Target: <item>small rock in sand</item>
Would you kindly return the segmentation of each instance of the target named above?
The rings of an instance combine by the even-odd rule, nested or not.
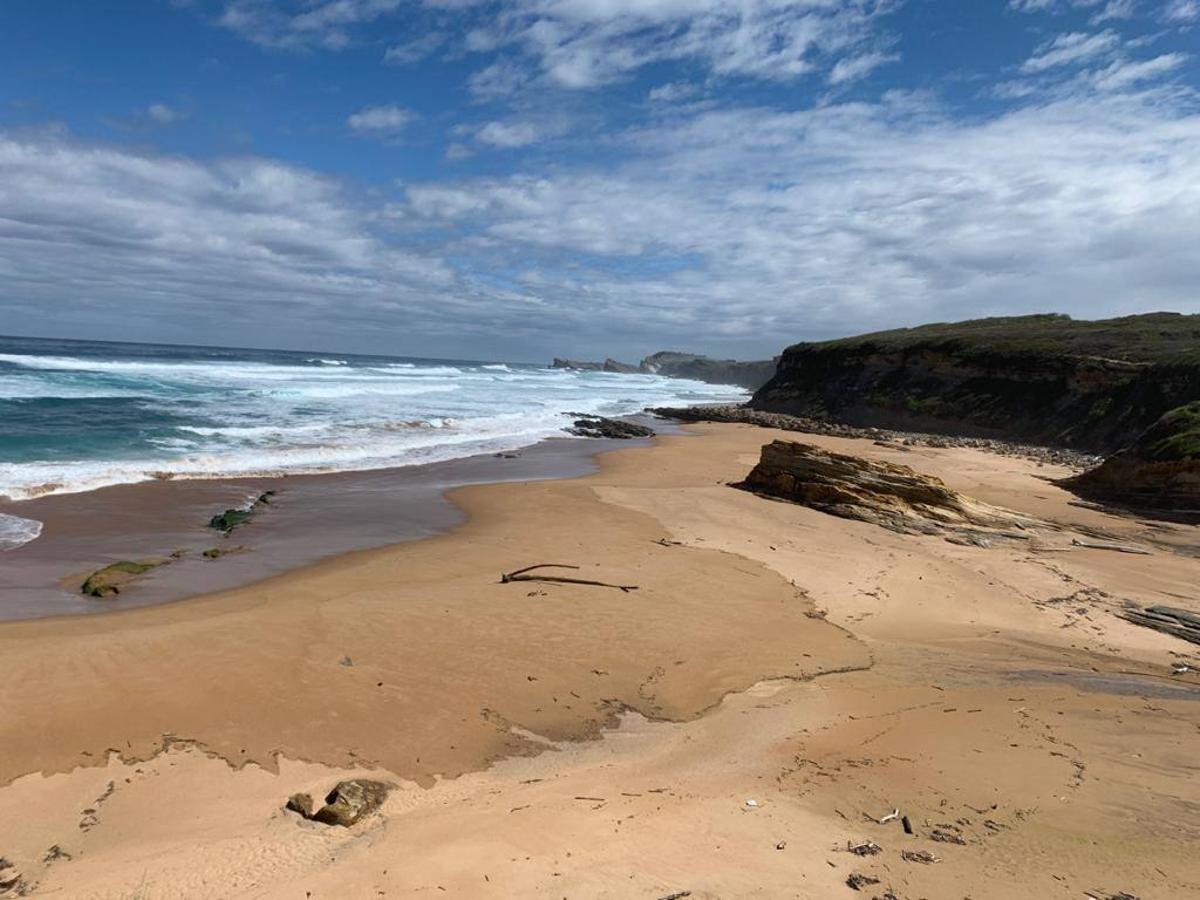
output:
[[[311,813],[312,801],[308,794],[296,794],[289,798],[285,807],[307,819],[329,825],[351,826],[378,809],[382,804],[391,786],[382,782],[360,779],[354,779],[338,783],[325,799],[325,805],[315,813]]]

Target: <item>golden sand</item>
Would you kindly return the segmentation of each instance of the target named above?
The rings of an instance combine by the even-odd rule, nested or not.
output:
[[[831,449],[909,465],[977,499],[1057,522],[1103,528],[1152,550],[1142,557],[1046,541],[979,548],[895,533],[732,489],[776,431],[708,424],[652,446],[605,454],[598,474],[574,480],[461,488],[453,494],[469,522],[445,536],[349,556],[211,597],[107,615],[0,624],[0,850],[38,895],[61,897],[658,897],[689,890],[692,898],[854,896],[844,881],[853,872],[880,879],[859,896],[918,898],[1105,897],[1123,890],[1142,898],[1200,896],[1199,678],[1170,672],[1196,648],[1117,618],[1124,599],[1199,609],[1200,529],[1121,518],[1078,506],[1048,479],[1066,472],[972,450],[883,447],[864,441],[805,437]],[[307,823],[281,808],[291,792],[322,793],[341,777],[366,773],[398,784],[379,815],[348,830]],[[538,563],[579,564],[581,577],[639,588],[500,582],[499,573]],[[916,835],[870,821],[896,809],[909,818]],[[869,839],[884,851],[860,858],[844,848]],[[905,860],[902,850],[933,853],[932,865]]]

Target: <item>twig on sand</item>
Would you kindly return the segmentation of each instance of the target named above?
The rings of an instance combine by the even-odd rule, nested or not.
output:
[[[581,566],[566,564],[536,564],[511,572],[501,574],[501,583],[509,583],[523,581],[530,581],[572,584],[612,588],[627,592],[637,590],[639,586],[613,584],[594,580],[582,579],[560,576],[529,574],[539,569],[552,568],[579,570]]]
[[[685,890],[665,895],[658,900],[682,900],[692,895],[691,890]]]

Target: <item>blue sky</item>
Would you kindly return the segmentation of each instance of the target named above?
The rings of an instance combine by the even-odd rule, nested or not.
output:
[[[771,355],[790,342],[928,321],[1051,310],[1089,317],[1162,309],[1200,311],[1200,67],[1200,3],[1195,0],[526,0],[482,3],[466,0],[5,0],[0,5],[0,332],[538,360],[553,355],[634,357],[667,347],[746,357]]]

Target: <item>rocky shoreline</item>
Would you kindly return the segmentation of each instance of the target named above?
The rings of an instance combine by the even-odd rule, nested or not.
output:
[[[736,405],[715,405],[680,408],[670,407],[649,408],[648,412],[662,417],[688,422],[721,422],[747,424],[759,427],[835,437],[866,439],[909,447],[952,448],[969,448],[1004,456],[1028,459],[1039,463],[1064,466],[1082,471],[1092,468],[1102,461],[1102,457],[1068,449],[1016,443],[996,439],[950,436],[872,427],[861,427],[801,416],[763,411]]]

